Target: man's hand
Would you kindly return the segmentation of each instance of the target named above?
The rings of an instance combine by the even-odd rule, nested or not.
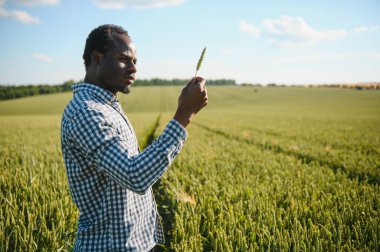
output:
[[[207,105],[208,101],[207,90],[205,86],[206,81],[200,77],[194,78],[184,87],[178,100],[178,107],[174,117],[175,121],[176,119],[184,128],[189,124],[191,120],[193,115],[200,111],[203,107]]]

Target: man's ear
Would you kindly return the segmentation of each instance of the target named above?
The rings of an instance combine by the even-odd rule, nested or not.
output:
[[[95,50],[93,52],[92,50],[91,57],[91,62],[95,64],[95,65],[99,65],[99,64],[103,57],[103,54]]]

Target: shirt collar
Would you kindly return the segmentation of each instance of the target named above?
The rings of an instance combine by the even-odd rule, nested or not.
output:
[[[109,103],[118,102],[118,100],[116,96],[109,91],[93,84],[85,83],[79,83],[72,86],[72,87],[74,94],[76,93],[83,92],[87,92],[93,95],[94,95],[102,101],[106,103]]]

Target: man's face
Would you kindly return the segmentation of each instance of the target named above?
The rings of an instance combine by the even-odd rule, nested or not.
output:
[[[111,42],[112,46],[106,53],[102,54],[98,65],[96,74],[101,85],[106,89],[110,91],[114,94],[117,92],[121,92],[126,94],[130,92],[130,87],[135,79],[136,67],[136,63],[137,63],[135,46],[131,39],[125,35],[119,35]]]

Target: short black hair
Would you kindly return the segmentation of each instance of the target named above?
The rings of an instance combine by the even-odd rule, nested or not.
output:
[[[99,51],[97,52],[103,53],[107,52],[110,48],[110,42],[114,40],[115,35],[126,35],[129,37],[128,33],[125,29],[120,26],[115,25],[111,24],[105,24],[99,26],[90,32],[87,38],[83,55],[84,62],[86,69],[86,71],[89,66],[91,61],[91,55],[94,50]]]

